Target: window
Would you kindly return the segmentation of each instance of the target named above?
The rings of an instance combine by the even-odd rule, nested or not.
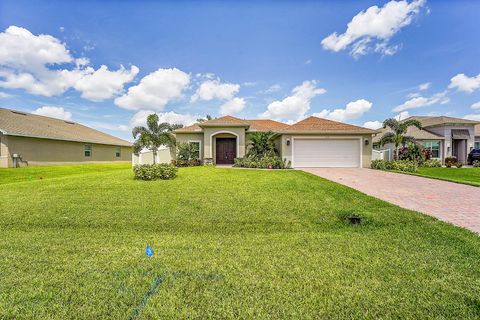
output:
[[[474,145],[474,149],[480,149],[480,141],[476,141]]]
[[[120,158],[121,156],[121,147],[116,147],[115,152],[115,156],[116,158]]]
[[[84,156],[87,157],[91,157],[92,152],[92,148],[91,144],[85,144],[84,147]]]
[[[195,153],[195,155],[196,159],[200,159],[200,141],[189,141],[189,144],[194,148],[192,148]]]
[[[432,158],[440,158],[440,141],[424,141],[423,144],[424,149],[431,150],[432,154]]]

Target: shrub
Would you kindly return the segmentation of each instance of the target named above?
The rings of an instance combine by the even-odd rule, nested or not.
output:
[[[249,156],[244,158],[236,158],[234,161],[234,167],[254,168],[273,169],[287,169],[291,167],[291,162],[284,159],[283,161],[280,157],[276,156],[268,156],[258,159],[255,157]]]
[[[396,160],[392,161],[384,160],[373,160],[371,163],[371,168],[373,169],[384,170],[394,170],[406,172],[416,172],[418,167],[417,163],[415,161],[403,160]]]
[[[455,165],[457,168],[462,168],[463,167],[463,163],[461,162],[456,162]]]
[[[177,146],[177,152],[176,156],[177,160],[189,160],[198,159],[199,157],[199,151],[198,144],[194,143],[178,143]]]
[[[170,164],[145,164],[143,165],[135,165],[133,168],[135,179],[144,180],[148,181],[161,179],[162,180],[168,180],[176,178],[178,170],[176,167]]]
[[[456,157],[446,157],[445,160],[445,164],[447,168],[449,168],[453,166],[457,161]]]
[[[371,164],[371,168],[373,169],[384,170],[391,170],[392,168],[392,161],[384,160],[372,160]]]
[[[473,167],[476,168],[480,168],[480,162],[478,161],[474,163],[473,162]]]
[[[178,159],[180,160],[173,160],[172,159],[171,164],[177,167],[184,167],[199,166],[201,165],[201,161],[197,159],[186,160],[182,160]]]
[[[405,147],[399,150],[399,160],[403,160],[414,161],[421,164],[422,163],[426,160],[426,155],[425,155],[423,147],[415,143],[410,143]]]
[[[422,167],[432,168],[437,167],[441,167],[442,165],[441,161],[436,159],[429,159],[431,160],[426,160],[422,165]]]

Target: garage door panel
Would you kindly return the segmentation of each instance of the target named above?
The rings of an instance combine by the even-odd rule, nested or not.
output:
[[[358,139],[295,139],[293,148],[294,166],[297,167],[360,167],[360,144]]]

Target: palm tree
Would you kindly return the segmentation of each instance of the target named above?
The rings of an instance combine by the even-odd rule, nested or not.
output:
[[[273,133],[270,131],[266,132],[255,132],[250,134],[249,137],[250,141],[247,156],[252,156],[256,158],[261,159],[267,156],[273,156],[277,154],[277,150],[272,140]]]
[[[149,115],[147,118],[147,127],[139,126],[133,128],[132,133],[135,140],[133,147],[134,154],[137,154],[144,148],[151,150],[153,154],[153,162],[155,165],[158,148],[163,145],[169,147],[172,153],[174,151],[176,140],[173,134],[173,130],[183,127],[183,125],[173,124],[173,125],[165,122],[159,124],[159,119],[158,115],[154,113]]]
[[[390,128],[391,132],[385,133],[381,138],[379,142],[380,146],[382,146],[388,143],[393,143],[395,146],[395,156],[398,160],[399,152],[399,145],[405,146],[408,142],[415,143],[415,138],[411,136],[407,136],[406,133],[409,127],[413,126],[419,128],[417,129],[422,129],[421,122],[415,119],[408,119],[403,121],[399,121],[393,118],[388,118],[383,123],[383,128]]]

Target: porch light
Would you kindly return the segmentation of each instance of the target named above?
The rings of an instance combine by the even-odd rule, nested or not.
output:
[[[286,145],[289,146],[290,146],[290,139],[287,139],[286,141]]]
[[[368,146],[369,144],[369,139],[365,139],[365,146]]]

